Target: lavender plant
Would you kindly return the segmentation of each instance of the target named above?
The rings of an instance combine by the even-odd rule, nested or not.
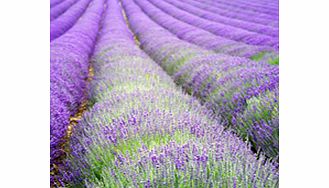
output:
[[[50,41],[52,41],[59,37],[69,30],[78,20],[83,14],[87,8],[91,0],[80,0],[80,1],[73,5],[69,10],[64,13],[59,17],[50,23]]]
[[[144,51],[164,68],[168,74],[172,76],[177,84],[182,85],[186,91],[195,96],[218,116],[228,125],[238,133],[240,126],[236,126],[238,117],[247,107],[247,102],[251,97],[256,97],[265,92],[275,90],[278,86],[278,67],[262,62],[256,62],[245,58],[228,56],[223,54],[216,54],[180,40],[172,34],[155,23],[143,13],[133,0],[123,0],[123,6],[126,12],[131,28],[137,36]],[[267,147],[273,147],[269,144]],[[270,153],[266,154],[272,156]]]
[[[279,149],[279,94],[278,89],[274,89],[276,90],[266,92],[261,95],[257,97],[250,98],[247,102],[247,107],[244,113],[238,115],[237,121],[237,126],[239,126],[240,134],[250,136],[250,140],[252,141],[256,148],[260,148],[271,157],[277,157]]]
[[[89,111],[85,113],[82,120],[73,132],[70,143],[72,153],[66,162],[68,168],[62,171],[63,176],[68,180],[68,187],[252,187],[278,187],[278,173],[276,164],[266,160],[261,154],[258,159],[250,149],[248,145],[231,132],[223,130],[223,126],[213,119],[210,112],[200,105],[198,101],[180,91],[168,75],[136,45],[121,14],[120,6],[116,0],[108,0],[107,8],[93,58],[93,64],[95,68],[95,78],[91,84],[92,91],[90,94],[95,104]]]
[[[94,0],[94,1],[83,16],[80,19],[70,30],[61,37],[51,43],[50,48],[50,129],[50,155],[51,171],[53,171],[54,166],[58,166],[58,160],[65,154],[62,147],[65,141],[64,136],[65,138],[70,117],[77,113],[79,107],[86,96],[84,94],[87,87],[86,80],[88,76],[88,71],[89,57],[93,50],[103,9],[104,0]],[[55,180],[51,175],[51,183]]]

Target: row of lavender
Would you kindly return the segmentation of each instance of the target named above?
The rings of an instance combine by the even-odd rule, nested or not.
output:
[[[53,172],[56,166],[60,165],[60,158],[64,156],[63,146],[65,142],[65,137],[67,133],[67,129],[70,122],[70,117],[77,113],[79,107],[86,97],[84,93],[87,88],[86,81],[88,73],[89,58],[93,50],[103,9],[103,0],[94,0],[83,15],[75,25],[63,35],[52,42],[50,45],[51,52],[50,53],[50,71],[50,122],[50,148],[51,152],[50,156],[51,170]],[[51,180],[53,183],[55,177],[51,176]]]
[[[71,6],[77,2],[79,1],[77,0],[68,0],[66,1],[65,1],[52,8],[51,7],[50,14],[50,21],[52,21],[61,15],[68,10]]]
[[[207,2],[211,5],[213,6],[217,6],[221,7],[223,6],[232,7],[240,9],[242,9],[257,13],[261,13],[266,14],[272,17],[278,17],[278,1],[276,0],[271,2],[274,4],[270,5],[261,5],[258,3],[262,3],[265,1],[259,0],[253,1],[233,0],[234,1],[216,0],[217,1],[210,0],[206,0],[201,2]],[[199,1],[201,0],[197,0]]]
[[[211,21],[207,19],[202,18],[198,16],[176,7],[164,1],[158,0],[148,0],[168,14],[191,25],[193,25],[200,28],[210,32],[216,35],[224,37],[233,40],[246,43],[247,44],[256,45],[260,45],[272,47],[278,50],[278,37],[273,37],[266,35],[249,31],[238,27],[232,26],[222,23]]]
[[[169,76],[136,45],[121,13],[121,8],[116,0],[108,0],[105,16],[95,49],[92,63],[95,70],[95,76],[91,83],[90,98],[94,104],[75,128],[70,141],[71,153],[65,164],[67,168],[62,170],[62,174],[69,186],[76,187],[278,187],[278,174],[277,167],[268,161],[261,155],[257,158],[250,148],[233,133],[224,130],[223,126],[213,119],[210,112],[191,96],[185,94],[177,87]],[[131,2],[124,2],[127,12],[133,12],[129,9]]]
[[[70,4],[73,6],[60,6],[64,3],[66,3],[66,1],[63,2],[55,7],[51,9],[51,20],[52,18],[50,25],[50,41],[52,41],[59,37],[69,30],[69,29],[75,25],[78,20],[84,13],[87,9],[89,4],[90,4],[91,0],[80,0],[74,4]],[[60,10],[56,10],[59,6]]]
[[[64,1],[62,0],[50,0],[50,6],[51,8],[56,6],[62,2]]]
[[[277,157],[279,144],[278,133],[278,94],[279,71],[278,67],[261,62],[255,62],[246,58],[238,57],[234,57],[222,54],[216,54],[210,51],[204,50],[194,45],[178,39],[177,37],[151,20],[141,9],[153,11],[153,7],[141,0],[122,0],[131,28],[141,42],[141,46],[146,53],[162,66],[167,73],[172,76],[176,83],[183,86],[186,91],[197,97],[210,109],[236,132],[245,138],[249,139],[256,149],[260,149],[269,157]],[[147,5],[147,9],[142,7]],[[177,22],[176,26],[179,27]]]
[[[180,9],[188,12],[203,18],[220,23],[233,26],[239,28],[254,32],[261,34],[264,34],[273,37],[278,37],[278,28],[273,27],[255,23],[234,19],[216,14],[216,13],[207,11],[189,4],[189,2],[180,1],[174,0],[165,0],[169,3],[175,6]]]
[[[202,2],[198,0],[189,0],[189,4],[193,6],[198,7],[204,10],[223,16],[239,20],[247,21],[252,23],[256,23],[269,26],[275,27],[277,28],[279,24],[277,19],[273,19],[272,15],[265,14],[253,11],[251,11],[245,8],[241,8],[234,6],[227,6],[224,4],[214,4],[214,2],[210,3],[208,2],[210,1],[202,1]],[[186,2],[187,0],[183,0],[181,1]]]
[[[270,47],[262,46],[250,45],[240,42],[235,41],[219,36],[186,23],[179,20],[165,13],[160,9],[151,3],[147,1],[137,1],[140,5],[141,9],[155,22],[174,34],[181,39],[186,41],[197,45],[206,49],[211,50],[217,53],[222,53],[234,56],[238,56],[243,57],[252,58],[262,54],[262,58],[268,58],[277,57],[277,53],[276,50]]]
[[[273,27],[278,27],[278,14],[276,13],[269,13],[265,11],[269,8],[262,8],[257,10],[256,11],[254,6],[249,3],[247,3],[251,1],[245,2],[231,1],[222,1],[220,2],[216,1],[212,1],[206,0],[201,2],[200,0],[191,0],[190,3],[192,5],[219,15],[227,16],[236,19],[243,20],[254,23],[257,23]],[[278,1],[273,1],[274,5],[274,7],[278,8]],[[257,2],[259,3],[266,2],[261,0]],[[235,4],[236,5],[231,4],[234,2]],[[188,0],[184,0],[182,1],[186,1]]]

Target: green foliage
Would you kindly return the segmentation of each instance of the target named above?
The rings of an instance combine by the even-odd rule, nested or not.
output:
[[[258,61],[265,60],[270,64],[273,65],[279,65],[279,58],[278,56],[274,57],[272,57],[270,56],[272,55],[267,52],[261,52],[255,55],[250,58],[251,59],[258,62]],[[268,56],[270,57],[267,57]]]
[[[255,61],[259,61],[263,59],[263,58],[266,54],[266,52],[261,52],[257,54],[252,56],[251,59]]]
[[[279,57],[276,57],[276,58],[269,60],[268,63],[274,65],[279,65]]]

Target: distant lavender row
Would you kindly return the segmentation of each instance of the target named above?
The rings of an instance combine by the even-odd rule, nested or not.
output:
[[[50,0],[50,7],[52,8],[56,6],[65,0]]]
[[[257,46],[249,45],[231,40],[218,36],[194,26],[190,25],[175,18],[163,12],[158,8],[148,1],[138,0],[135,2],[140,5],[141,9],[151,18],[157,23],[167,29],[181,39],[199,46],[209,50],[212,50],[218,53],[223,53],[228,54],[234,56],[238,56],[245,57],[249,58],[261,53],[267,53],[276,54],[275,50],[269,47],[261,46]]]
[[[250,22],[255,23],[261,24],[269,26],[276,27],[276,29],[279,25],[279,24],[278,20],[271,18],[266,14],[257,13],[253,12],[249,12],[245,10],[232,7],[230,8],[232,9],[227,9],[227,7],[222,7],[216,6],[216,7],[206,3],[207,2],[200,2],[196,0],[183,0],[181,1],[191,5],[219,15]]]
[[[69,186],[78,187],[221,187],[278,187],[278,169],[261,155],[258,160],[245,143],[240,140],[232,133],[223,131],[223,126],[219,125],[209,117],[208,110],[204,108],[195,100],[179,91],[168,75],[154,62],[135,45],[122,16],[117,0],[109,0],[103,25],[93,59],[93,63],[95,67],[95,78],[92,83],[92,96],[95,103],[92,109],[84,114],[83,119],[74,130],[71,142],[71,155],[66,165],[70,171],[62,171],[64,176],[69,180]]]
[[[270,8],[273,8],[277,9],[278,7],[278,0],[249,0],[247,3],[251,6],[255,5],[258,6],[262,6]],[[233,0],[230,2],[246,3],[246,1]]]
[[[261,9],[265,9],[276,11],[278,11],[279,7],[278,6],[278,0],[275,0],[270,2],[266,2],[263,0],[252,0],[248,1],[240,0],[231,0],[233,1],[229,1],[229,3],[234,4],[233,6],[238,3],[238,4],[242,5],[249,6]],[[222,0],[218,0],[220,1],[215,1],[219,3],[225,2]]]
[[[263,6],[267,5],[270,5],[276,7],[278,7],[278,0],[251,0],[247,2],[256,4],[265,5]],[[240,0],[234,0],[233,1],[237,2],[239,1],[240,3]]]
[[[239,1],[239,2],[220,0],[216,1],[208,0],[202,0],[202,3],[207,3],[207,2],[213,6],[222,6],[222,5],[231,7],[238,8],[246,10],[254,11],[254,12],[266,14],[270,15],[274,17],[278,17],[278,9],[276,8],[271,8],[267,7],[267,8],[261,6],[253,5],[249,3],[246,1]],[[201,0],[197,0],[199,1]]]
[[[50,44],[50,67],[50,101],[50,136],[51,164],[55,164],[60,157],[64,154],[61,145],[65,142],[64,138],[69,124],[69,118],[77,112],[79,106],[85,98],[86,82],[88,74],[88,66],[89,56],[93,50],[103,9],[103,4],[104,0],[94,0],[86,12],[74,26],[70,30],[57,40]]]
[[[210,1],[204,0],[206,1],[194,0],[190,0],[193,2],[197,2],[202,3],[202,4],[207,6],[216,8],[217,10],[221,10],[232,11],[240,13],[241,15],[257,17],[258,16],[268,20],[269,21],[277,20],[278,17],[274,15],[270,15],[265,13],[256,12],[252,10],[244,8],[242,8],[238,6],[234,6],[228,5],[224,3],[220,3],[216,4],[216,2]],[[186,1],[188,0],[184,0],[182,1]],[[215,11],[214,13],[216,13]]]
[[[223,37],[233,40],[246,43],[247,44],[265,46],[269,46],[278,49],[278,38],[274,38],[269,36],[248,31],[238,28],[219,23],[207,20],[194,15],[187,12],[179,9],[172,5],[166,2],[159,0],[147,0],[161,9],[165,12],[174,17],[187,23],[195,26]]]
[[[50,41],[52,41],[57,38],[59,37],[71,28],[78,20],[83,14],[92,0],[81,0],[72,6],[65,12],[59,17],[50,23]]]
[[[250,0],[246,2],[247,1],[234,0],[232,1],[230,1],[236,3],[243,4],[254,7],[257,7],[265,9],[269,9],[276,10],[277,12],[278,8],[278,0],[271,1],[267,1],[267,2],[263,0]],[[219,0],[218,2],[220,2]]]
[[[273,37],[278,37],[279,32],[278,28],[274,28],[269,26],[265,26],[260,24],[255,24],[255,23],[238,20],[218,15],[214,13],[208,12],[199,8],[189,5],[189,3],[182,3],[181,1],[173,0],[166,0],[166,1],[179,8],[193,14],[198,16],[212,21],[216,21],[216,22],[225,24],[244,29],[250,31],[255,32]]]
[[[241,129],[236,124],[236,119],[247,107],[247,100],[268,91],[275,90],[278,86],[278,67],[261,62],[255,62],[245,58],[236,57],[220,54],[216,54],[180,40],[148,18],[134,2],[133,0],[124,0],[124,7],[126,12],[132,29],[140,41],[142,49],[148,54],[165,69],[168,74],[172,76],[177,83],[185,88],[185,90],[197,97],[234,129]],[[271,153],[266,153],[268,156],[277,157]],[[270,145],[265,145],[261,147],[273,147]],[[251,142],[261,142],[263,141],[253,140]]]
[[[67,0],[55,7],[50,9],[50,21],[52,21],[58,17],[66,11],[75,3],[80,0]]]

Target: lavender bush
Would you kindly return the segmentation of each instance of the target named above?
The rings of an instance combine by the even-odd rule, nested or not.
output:
[[[59,17],[50,23],[50,41],[52,41],[57,38],[59,37],[71,28],[78,20],[83,14],[87,8],[91,0],[80,0],[80,1],[73,5],[69,10],[64,13]]]
[[[85,113],[82,120],[73,132],[70,143],[72,153],[66,162],[67,169],[62,171],[62,175],[67,179],[69,187],[226,187],[278,187],[278,173],[276,164],[266,160],[262,155],[257,158],[246,143],[242,142],[236,135],[231,132],[223,130],[223,126],[213,119],[210,112],[199,104],[197,100],[183,93],[175,85],[171,78],[136,45],[121,14],[120,6],[116,0],[108,0],[107,8],[93,58],[93,64],[95,68],[95,78],[91,84],[91,97],[95,104],[89,111]]]
[[[256,62],[245,58],[228,56],[223,54],[215,54],[180,40],[148,18],[134,2],[133,0],[123,0],[123,6],[127,15],[131,28],[135,33],[140,41],[143,49],[148,54],[165,69],[167,73],[173,77],[177,84],[182,85],[185,90],[191,94],[197,97],[210,109],[232,128],[238,132],[240,127],[236,125],[239,114],[243,113],[247,106],[247,100],[268,91],[272,91],[278,87],[278,67],[262,62]],[[263,147],[272,147],[270,144]],[[272,156],[269,152],[265,154]]]
[[[271,157],[275,157],[278,156],[279,146],[279,93],[277,88],[273,91],[268,91],[257,97],[253,97],[247,101],[247,108],[243,113],[238,115],[237,122],[237,126],[239,126],[240,134],[250,136],[250,140],[252,141],[256,148],[260,148]]]
[[[62,157],[64,154],[62,147],[69,123],[69,119],[77,112],[79,106],[85,98],[86,82],[88,75],[88,67],[89,57],[93,50],[103,9],[103,0],[94,0],[86,12],[74,26],[66,33],[61,37],[51,43],[50,48],[51,49],[50,56],[51,57],[50,64],[50,100],[50,127],[50,144],[51,158],[50,160],[52,168],[57,165],[58,159]]]

